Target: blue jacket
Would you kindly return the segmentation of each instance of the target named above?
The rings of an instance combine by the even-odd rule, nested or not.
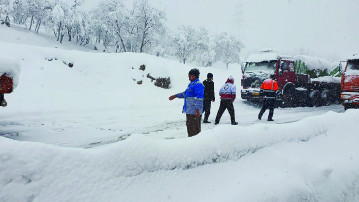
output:
[[[178,98],[184,98],[185,100],[183,108],[183,113],[195,115],[195,109],[199,109],[201,115],[203,112],[203,104],[204,92],[204,88],[203,84],[197,79],[190,83],[185,91],[181,93],[176,94],[177,99]]]

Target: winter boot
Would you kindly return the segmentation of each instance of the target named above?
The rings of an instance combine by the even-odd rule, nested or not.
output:
[[[3,99],[0,104],[0,106],[5,107],[7,106],[7,103],[5,99]]]
[[[238,122],[232,122],[231,125],[238,125]]]

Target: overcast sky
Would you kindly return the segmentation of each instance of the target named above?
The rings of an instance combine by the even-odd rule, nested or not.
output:
[[[235,35],[241,40],[246,47],[246,52],[254,51],[266,47],[288,52],[301,52],[319,56],[334,60],[346,58],[354,53],[359,53],[359,0],[148,0],[155,6],[165,10],[167,14],[168,26],[173,29],[182,24],[189,24],[196,27],[201,26],[205,26],[211,33],[225,31]]]

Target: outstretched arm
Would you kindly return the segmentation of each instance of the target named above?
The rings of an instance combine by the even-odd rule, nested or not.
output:
[[[169,100],[172,100],[176,98],[185,98],[185,92],[181,92],[183,93],[180,93],[173,95],[169,97]]]

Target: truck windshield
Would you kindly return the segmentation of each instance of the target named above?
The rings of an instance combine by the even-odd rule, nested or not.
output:
[[[347,66],[346,74],[351,75],[359,75],[359,60],[349,60]]]
[[[263,61],[261,62],[247,62],[245,71],[248,72],[259,72],[268,73],[272,73],[274,72],[276,67],[276,62],[278,61]]]

